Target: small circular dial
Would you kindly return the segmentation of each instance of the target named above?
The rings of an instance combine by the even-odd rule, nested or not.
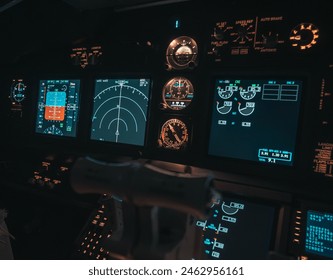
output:
[[[252,114],[254,112],[255,108],[255,102],[246,102],[245,105],[240,102],[238,104],[238,110],[240,114],[244,116],[248,116]]]
[[[177,150],[184,148],[185,148],[188,142],[188,130],[185,124],[185,123],[178,119],[170,119],[164,123],[161,129],[161,132],[159,141],[159,146],[162,147],[170,149]]]
[[[310,48],[316,44],[319,37],[319,30],[316,26],[311,23],[302,23],[293,28],[292,30],[289,38],[292,45],[292,46],[297,48],[301,50],[309,49]]]
[[[256,95],[258,93],[261,91],[261,87],[257,84],[253,84],[253,85],[246,87],[248,88],[239,87],[239,92],[241,97],[245,100],[249,100],[253,99]]]
[[[21,103],[26,97],[26,86],[23,82],[19,81],[13,83],[11,91],[11,99],[15,102]]]
[[[237,88],[234,86],[227,86],[224,88],[223,88],[220,86],[217,87],[217,92],[219,96],[223,99],[228,99],[232,96],[235,91],[237,91]]]
[[[169,45],[166,52],[166,57],[167,63],[169,68],[178,70],[190,68],[191,69],[195,67],[197,63],[197,54],[198,50],[197,43],[191,38],[186,36],[182,36],[173,40]]]
[[[170,80],[164,85],[163,90],[163,101],[165,106],[173,110],[180,110],[186,108],[191,102],[194,96],[194,92],[192,83],[187,79],[183,77],[177,77]]]

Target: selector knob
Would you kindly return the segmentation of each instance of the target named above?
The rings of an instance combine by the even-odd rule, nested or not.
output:
[[[223,40],[225,36],[224,33],[224,31],[220,29],[214,28],[214,33],[213,35],[216,40]]]
[[[272,48],[276,47],[276,46],[278,43],[278,34],[276,34],[269,32],[269,33],[262,35],[263,40],[263,44],[264,48]]]
[[[217,46],[212,49],[213,53],[216,57],[220,57],[222,54],[222,48],[218,46]]]
[[[308,49],[317,44],[317,43],[319,36],[319,30],[316,26],[311,23],[301,23],[292,30],[289,38],[291,43],[293,47],[300,48],[298,49],[303,50]]]

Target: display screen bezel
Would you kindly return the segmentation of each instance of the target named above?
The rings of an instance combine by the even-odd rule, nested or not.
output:
[[[80,77],[68,75],[64,76],[50,75],[51,76],[39,78],[36,82],[36,85],[35,92],[37,92],[34,102],[35,102],[35,106],[33,107],[34,111],[34,119],[33,130],[34,134],[40,136],[38,137],[53,139],[64,139],[68,141],[72,141],[78,138],[78,137],[80,130],[80,120],[81,110],[83,86],[82,83],[82,78]],[[60,135],[50,134],[39,132],[37,131],[38,111],[38,104],[41,92],[40,93],[41,87],[41,83],[44,81],[49,81],[65,80],[72,81],[78,81],[79,83],[78,98],[77,111],[78,109],[75,127],[75,135]]]
[[[209,115],[207,124],[208,130],[206,142],[206,155],[211,161],[222,164],[227,162],[228,166],[224,165],[227,169],[234,169],[235,165],[243,164],[251,168],[260,167],[279,169],[286,171],[294,169],[298,166],[301,143],[301,138],[303,119],[303,114],[307,92],[307,79],[305,75],[294,74],[286,75],[281,75],[281,73],[272,73],[270,74],[253,71],[253,74],[237,73],[226,73],[220,72],[212,75],[210,81],[210,90],[209,111],[208,109]],[[224,79],[253,80],[292,80],[301,82],[302,86],[302,91],[300,97],[298,112],[297,129],[295,135],[294,146],[293,165],[271,164],[257,160],[253,160],[215,155],[210,152],[210,140],[212,132],[212,127],[214,104],[214,99],[216,84],[217,80],[226,80]]]
[[[94,145],[96,149],[102,148],[113,147],[118,147],[125,155],[128,151],[130,154],[132,150],[144,149],[147,145],[149,129],[149,123],[151,112],[152,92],[153,84],[153,80],[151,76],[147,74],[135,73],[105,73],[107,74],[94,75],[91,79],[91,83],[90,106],[90,115],[88,129],[87,133],[88,141]],[[144,137],[142,145],[118,142],[109,141],[105,140],[93,139],[92,136],[93,120],[92,120],[94,113],[94,101],[96,88],[96,84],[97,80],[117,80],[136,79],[138,80],[143,79],[148,80],[148,98],[146,115],[146,119]]]
[[[304,251],[304,255],[305,254],[311,257],[309,258],[314,258],[333,259],[333,251],[330,257],[324,254],[319,252],[317,253],[313,251],[308,250],[306,247],[306,243],[308,231],[308,218],[309,212],[314,212],[322,214],[320,215],[329,214],[333,216],[333,211],[331,208],[330,210],[326,209],[321,209],[309,207],[306,211],[305,210],[304,217],[305,221],[303,229],[304,231],[304,235],[302,239],[302,251]],[[332,249],[333,247],[333,241],[332,243]]]
[[[222,194],[223,192],[222,201],[224,196],[229,200],[239,200],[245,203],[249,203],[253,206],[266,207],[271,209],[268,211],[273,211],[272,216],[270,232],[270,236],[268,238],[268,242],[267,255],[259,259],[270,259],[275,257],[270,255],[274,252],[278,252],[282,249],[280,247],[284,245],[283,239],[281,235],[282,227],[285,226],[283,221],[286,219],[286,213],[285,215],[286,206],[285,202],[279,198],[274,197],[276,194],[272,192],[270,195],[270,199],[268,198],[260,198],[260,196],[253,195],[244,195],[247,191],[241,195],[231,191],[232,192],[223,190],[223,184],[221,184],[221,190]],[[206,259],[206,255],[203,250],[204,245],[203,243],[198,255],[198,259],[203,256],[204,259]],[[202,230],[196,227],[194,222],[194,229]],[[246,236],[246,231],[243,231],[244,235]],[[238,259],[242,258],[240,255]],[[247,257],[248,260],[252,258]],[[217,260],[224,260],[221,258]],[[282,208],[285,211],[281,211]],[[257,195],[261,192],[259,191]],[[217,185],[220,185],[218,182]],[[242,255],[242,253],[239,254]]]

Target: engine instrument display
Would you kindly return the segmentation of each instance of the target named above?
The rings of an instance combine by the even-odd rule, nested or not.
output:
[[[150,91],[150,79],[140,78],[125,79],[99,79],[95,80],[95,87],[91,135],[92,140],[106,141],[109,142],[142,146],[144,145],[145,139],[147,119],[147,114]]]
[[[182,121],[178,119],[169,119],[162,125],[161,130],[160,137],[158,141],[158,145],[161,147],[174,150],[178,150],[183,149],[187,146],[188,142],[188,129],[185,123]]]
[[[75,137],[77,133],[77,128],[80,94],[80,80],[41,80],[39,88],[36,127],[36,133],[45,134],[49,134],[58,136]]]
[[[186,36],[182,36],[173,40],[169,45],[166,52],[166,58],[169,69],[174,69],[178,70],[187,69],[193,69],[197,65],[198,47],[196,41],[190,37]]]
[[[302,88],[302,81],[298,80],[266,79],[217,79],[215,85],[209,145],[209,154],[214,156],[225,157],[283,165],[293,165],[297,133],[300,103]]]
[[[187,79],[183,77],[177,77],[170,80],[164,85],[163,90],[163,103],[164,107],[174,110],[181,110],[187,107],[191,102],[194,96],[194,91],[192,83]]]

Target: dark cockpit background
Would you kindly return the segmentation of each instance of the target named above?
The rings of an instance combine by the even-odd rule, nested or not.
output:
[[[184,171],[197,167],[207,170],[214,175],[214,184],[225,199],[210,206],[215,211],[209,219],[195,221],[195,228],[202,229],[205,254],[214,259],[261,259],[273,251],[275,256],[286,258],[333,258],[332,223],[333,130],[332,69],[332,33],[327,5],[324,0],[306,4],[302,1],[275,2],[247,1],[95,1],[54,0],[50,1],[25,0],[21,1],[1,1],[0,16],[1,36],[0,87],[2,131],[0,207],[8,209],[8,227],[16,239],[12,241],[14,256],[19,259],[109,258],[113,247],[108,245],[107,239],[111,231],[115,202],[109,197],[96,194],[77,194],[70,185],[71,170],[78,158],[87,156],[107,162],[142,159],[167,162],[166,168],[179,171],[179,165],[184,165]],[[116,102],[99,117],[98,110],[109,100],[102,95],[109,91],[110,95],[126,101],[132,98],[139,108],[136,114],[133,105],[122,104],[124,110],[135,116],[135,127],[119,117],[121,104]],[[117,120],[110,119],[108,129],[100,129],[108,110],[118,112]],[[123,133],[119,128],[125,123],[124,131],[140,131],[140,135]],[[103,241],[96,244],[97,231]],[[135,223],[128,212],[128,223]],[[61,106],[57,112],[51,110]]]

